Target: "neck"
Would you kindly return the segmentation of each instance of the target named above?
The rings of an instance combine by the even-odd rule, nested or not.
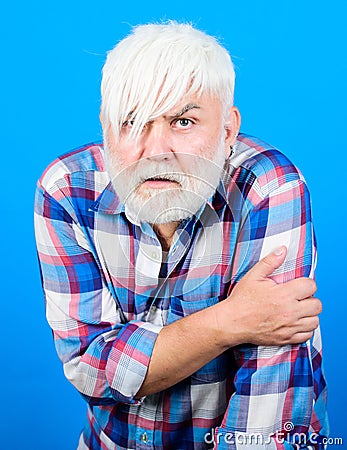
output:
[[[178,222],[172,222],[161,224],[153,224],[153,229],[155,232],[162,246],[163,251],[169,251],[169,250],[171,246],[174,234],[180,222],[176,221]]]

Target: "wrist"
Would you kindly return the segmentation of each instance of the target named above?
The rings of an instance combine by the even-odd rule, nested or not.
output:
[[[225,349],[239,345],[243,343],[247,342],[245,328],[243,325],[243,320],[235,303],[229,299],[225,299],[212,307],[214,310],[216,334],[218,335],[219,342],[221,346],[225,347]]]

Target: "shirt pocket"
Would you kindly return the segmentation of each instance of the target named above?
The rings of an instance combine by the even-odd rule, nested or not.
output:
[[[229,357],[227,351],[212,360],[193,374],[191,376],[191,380],[192,384],[199,384],[212,383],[225,380],[228,372],[228,365]],[[167,320],[167,324],[169,324],[184,317],[207,308],[219,302],[219,297],[213,297],[205,299],[192,301],[186,301],[181,298],[173,296],[171,299]]]
[[[219,297],[213,297],[205,299],[200,300],[188,301],[176,296],[171,296],[167,319],[167,324],[172,323],[184,317],[207,308],[219,302]]]

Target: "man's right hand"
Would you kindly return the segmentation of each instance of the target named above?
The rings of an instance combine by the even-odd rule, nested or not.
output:
[[[311,338],[313,332],[319,325],[318,315],[322,310],[321,302],[313,296],[316,290],[316,282],[309,278],[298,278],[282,284],[278,284],[269,277],[284,262],[287,251],[285,247],[281,247],[275,252],[270,254],[258,262],[242,279],[235,287],[229,297],[224,301],[217,305],[218,312],[216,317],[219,323],[219,327],[226,338],[226,344],[232,346],[236,344],[249,343],[260,345],[280,345],[301,343]]]

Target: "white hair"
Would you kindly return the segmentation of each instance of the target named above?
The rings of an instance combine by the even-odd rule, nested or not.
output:
[[[128,121],[134,122],[130,137],[137,137],[146,123],[170,110],[186,95],[207,93],[218,98],[221,102],[225,111],[232,105],[233,99],[235,76],[234,68],[229,54],[226,49],[219,44],[215,38],[193,27],[189,24],[171,21],[165,24],[150,24],[137,26],[127,37],[122,40],[109,52],[104,66],[101,86],[102,102],[101,109],[105,131],[110,125],[118,142],[121,126]]]

